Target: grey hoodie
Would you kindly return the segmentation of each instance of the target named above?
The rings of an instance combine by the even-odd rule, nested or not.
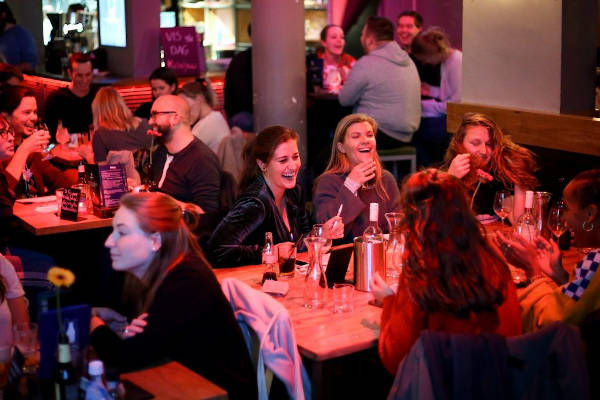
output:
[[[413,134],[419,127],[421,115],[420,88],[420,81],[417,69],[407,53],[394,41],[390,41],[361,58],[356,62],[339,94],[339,102],[344,106],[354,105],[354,112],[367,114],[376,119],[381,130],[398,140],[409,143]]]

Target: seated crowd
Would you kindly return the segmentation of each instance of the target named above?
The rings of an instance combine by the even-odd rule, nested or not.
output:
[[[305,251],[301,238],[310,232],[313,222],[323,224],[323,235],[339,244],[351,243],[368,225],[370,203],[379,203],[379,225],[387,233],[386,212],[404,212],[402,227],[405,236],[404,267],[395,285],[375,274],[372,294],[383,302],[378,355],[391,376],[425,329],[451,333],[495,333],[507,337],[537,330],[559,320],[578,325],[600,306],[600,280],[595,273],[600,261],[600,169],[581,172],[564,189],[568,226],[574,237],[574,245],[591,249],[571,273],[562,263],[559,245],[540,236],[533,243],[502,233],[487,237],[476,215],[492,213],[493,196],[498,189],[514,192],[514,206],[509,219],[514,224],[525,209],[525,191],[538,188],[536,155],[511,141],[494,121],[482,114],[466,113],[456,133],[450,139],[438,119],[445,119],[445,102],[457,99],[461,55],[437,29],[423,31],[413,40],[412,55],[424,63],[441,64],[441,87],[420,83],[417,70],[409,54],[393,41],[393,26],[390,21],[370,17],[360,38],[368,54],[356,62],[342,52],[343,32],[338,26],[328,26],[322,35],[323,78],[330,93],[339,93],[341,103],[353,104],[356,112],[340,120],[334,133],[328,165],[315,181],[313,192],[307,194],[298,179],[302,167],[297,132],[286,126],[270,126],[255,134],[244,132],[243,167],[239,176],[230,176],[217,152],[233,133],[217,106],[209,81],[200,79],[177,88],[177,77],[163,67],[150,76],[154,100],[132,113],[115,87],[90,90],[89,59],[77,56],[71,61],[72,85],[48,99],[43,111],[50,130],[43,130],[34,93],[20,85],[0,88],[0,251],[5,254],[24,243],[14,243],[13,204],[17,198],[48,195],[77,183],[77,169],[48,158],[44,148],[66,128],[70,134],[93,131],[90,143],[79,145],[79,155],[88,163],[125,163],[130,186],[143,184],[155,193],[129,193],[122,197],[105,244],[114,270],[127,273],[122,293],[127,316],[99,307],[91,319],[91,343],[100,358],[125,372],[169,357],[225,388],[232,399],[256,397],[256,375],[241,332],[212,269],[260,264],[266,232],[271,232],[275,246],[299,245],[298,251]],[[426,168],[400,181],[385,169],[377,154],[378,141],[389,149],[422,134],[420,145],[444,143],[439,169]],[[0,256],[0,321],[0,329],[10,332],[11,324],[28,321],[24,291],[7,258]],[[413,110],[404,122],[390,110],[374,110],[384,94],[372,87],[387,84],[389,68],[409,71],[395,82],[390,97]],[[528,286],[516,288],[510,268],[523,269]],[[64,109],[77,110],[85,104],[90,110],[72,122]],[[434,103],[419,97],[419,86],[423,95],[442,99]],[[391,65],[372,65],[383,56]],[[416,131],[420,118],[427,130]],[[117,322],[127,324],[127,330],[116,329]],[[32,266],[23,258],[25,274]]]

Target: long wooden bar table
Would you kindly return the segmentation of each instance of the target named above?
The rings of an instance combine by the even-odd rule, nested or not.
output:
[[[71,221],[60,219],[55,212],[42,212],[36,211],[36,208],[42,206],[49,206],[56,203],[55,196],[46,196],[47,201],[32,200],[29,202],[26,200],[15,202],[13,209],[14,216],[18,218],[25,229],[36,236],[40,236],[61,233],[110,227],[112,223],[112,218],[99,218],[90,213],[79,217],[77,221]]]

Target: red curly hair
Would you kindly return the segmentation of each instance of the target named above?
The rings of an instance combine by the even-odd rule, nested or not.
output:
[[[398,283],[407,289],[411,297],[424,312],[437,312],[450,313],[460,317],[468,316],[470,312],[493,311],[504,302],[510,275],[509,269],[503,258],[482,233],[480,224],[472,213],[464,190],[460,181],[452,175],[435,169],[427,169],[410,176],[403,186],[401,201],[405,213],[406,247],[403,272]]]
[[[463,142],[468,129],[475,126],[480,126],[487,129],[492,145],[492,152],[491,161],[488,165],[488,172],[508,189],[514,189],[515,184],[527,190],[534,190],[539,184],[534,172],[538,169],[535,156],[531,151],[514,143],[509,136],[504,135],[500,127],[486,115],[478,113],[466,113],[457,131],[453,136],[444,158],[444,164],[442,169],[447,170],[455,157],[459,154],[467,152],[463,146]],[[471,186],[476,183],[477,179],[468,180],[467,186]]]

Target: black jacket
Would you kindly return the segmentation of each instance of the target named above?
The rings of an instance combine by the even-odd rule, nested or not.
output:
[[[263,178],[259,177],[249,185],[226,216],[217,227],[213,233],[208,243],[208,254],[213,267],[226,267],[257,264],[261,263],[261,253],[265,237],[265,232],[272,232],[274,244],[283,242],[296,241],[301,234],[309,232],[311,228],[309,215],[306,210],[302,189],[298,184],[292,189],[286,190],[285,195],[290,231],[288,231],[282,218],[277,209],[273,195]]]
[[[166,359],[177,361],[192,370],[227,390],[230,399],[251,399],[257,396],[256,376],[242,334],[231,307],[224,295],[214,274],[202,259],[190,254],[167,274],[157,291],[154,299],[148,311],[147,325],[144,332],[126,340],[122,340],[106,326],[97,327],[91,334],[90,340],[99,357],[109,366],[116,367],[122,372],[130,371],[152,365]]]

